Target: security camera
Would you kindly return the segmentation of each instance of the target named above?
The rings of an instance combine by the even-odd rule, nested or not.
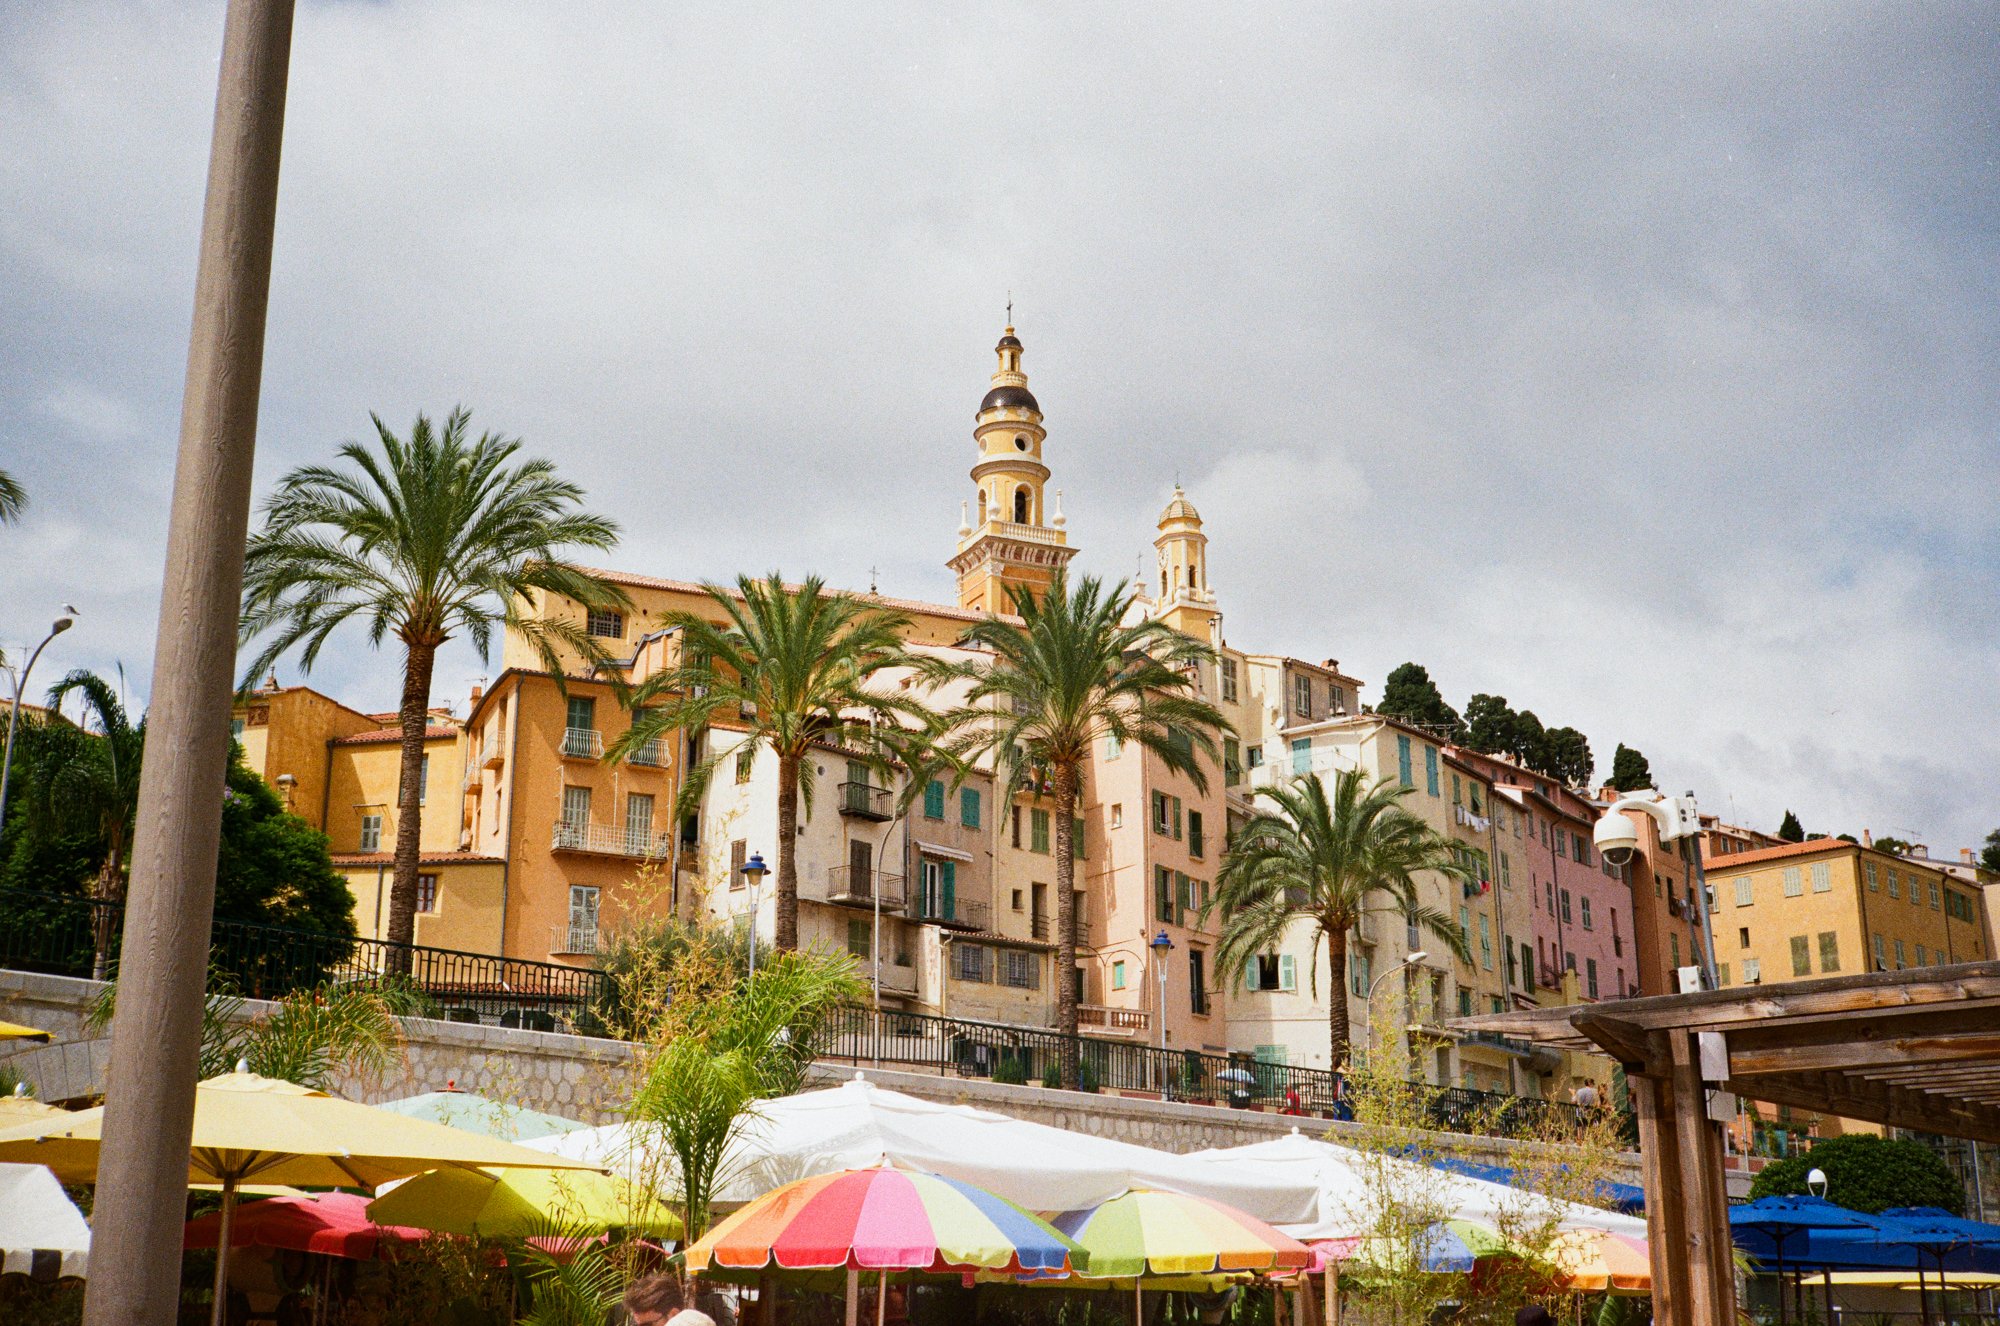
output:
[[[1610,812],[1601,817],[1594,826],[1593,841],[1603,860],[1611,866],[1621,868],[1630,863],[1637,853],[1639,842],[1637,828],[1623,812]]]

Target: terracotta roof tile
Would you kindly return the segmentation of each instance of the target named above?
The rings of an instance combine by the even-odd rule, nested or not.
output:
[[[334,739],[333,745],[370,744],[401,741],[402,735],[400,726],[375,729]],[[425,730],[425,740],[449,739],[458,736],[458,728],[431,724]]]
[[[419,865],[457,865],[502,864],[504,859],[500,857],[466,852],[422,853],[419,858]],[[354,853],[336,853],[330,853],[330,859],[335,866],[393,865],[394,857],[392,852]]]

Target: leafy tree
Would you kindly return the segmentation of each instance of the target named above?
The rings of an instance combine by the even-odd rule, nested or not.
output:
[[[27,504],[27,497],[24,489],[17,480],[4,470],[0,470],[0,525],[17,520]]]
[[[1806,838],[1803,828],[1794,812],[1787,808],[1782,821],[1777,836],[1786,842],[1802,842]]]
[[[1483,693],[1473,694],[1467,704],[1464,716],[1467,723],[1466,745],[1473,750],[1488,754],[1510,755],[1514,753],[1516,741],[1516,715],[1504,697]]]
[[[1540,771],[1546,763],[1544,726],[1533,710],[1521,710],[1515,715],[1513,723],[1513,745],[1509,753],[1525,768]]]
[[[333,631],[350,621],[364,622],[373,647],[392,634],[403,646],[402,747],[387,939],[405,945],[413,939],[420,841],[420,776],[435,657],[446,643],[462,633],[486,656],[496,627],[512,631],[536,650],[547,669],[562,678],[564,647],[592,663],[607,657],[583,621],[535,614],[542,595],[569,599],[593,609],[625,604],[624,593],[563,559],[568,548],[606,549],[616,542],[615,522],[577,510],[584,493],[542,458],[512,463],[521,443],[488,433],[468,443],[469,412],[455,409],[440,432],[420,413],[407,440],[399,439],[374,415],[381,454],[351,441],[338,450],[348,467],[304,466],[284,475],[265,507],[264,528],[249,540],[245,566],[241,633],[244,641],[268,637],[244,674],[246,687],[295,646],[308,672]]]
[[[1874,839],[1873,845],[1877,850],[1897,855],[1904,855],[1908,853],[1911,845],[1908,841],[1895,837],[1885,836]]]
[[[49,769],[45,780],[35,790],[37,811],[56,825],[87,836],[101,853],[101,860],[90,895],[104,902],[122,902],[125,886],[126,855],[135,823],[145,735],[145,721],[131,722],[113,686],[91,672],[80,670],[69,673],[48,692],[49,709],[57,711],[70,695],[79,695],[85,706],[85,726],[96,730],[83,740],[67,743],[70,757]],[[112,939],[109,910],[99,910],[92,976],[101,980],[107,974]]]
[[[1217,957],[1218,973],[1236,974],[1252,959],[1277,947],[1294,922],[1309,923],[1314,938],[1308,958],[1315,997],[1318,946],[1326,944],[1334,982],[1346,979],[1348,935],[1364,913],[1390,913],[1418,925],[1462,960],[1469,960],[1469,943],[1448,911],[1424,905],[1415,876],[1428,870],[1460,883],[1476,878],[1475,869],[1442,837],[1399,803],[1408,791],[1387,779],[1370,784],[1359,769],[1339,772],[1330,800],[1324,782],[1310,775],[1257,792],[1271,805],[1257,809],[1232,835],[1210,906],[1224,917]],[[1332,1067],[1347,1062],[1350,1036],[1347,999],[1339,987],[1326,998]]]
[[[1529,766],[1572,787],[1581,787],[1588,783],[1594,768],[1594,761],[1587,739],[1579,730],[1566,726],[1547,730],[1541,743],[1539,764]]]
[[[1376,713],[1401,718],[1432,730],[1445,739],[1462,743],[1467,734],[1466,724],[1457,711],[1446,702],[1425,668],[1413,662],[1406,662],[1390,672],[1385,680],[1382,699],[1376,705]]]
[[[1631,792],[1649,789],[1655,786],[1648,760],[1640,751],[1620,743],[1615,749],[1611,780],[1612,787],[1621,792]]]
[[[214,909],[216,919],[290,928],[346,938],[356,935],[352,892],[344,878],[332,867],[327,836],[285,809],[280,795],[242,761],[240,747],[232,760],[224,796]],[[344,957],[344,946],[333,946],[311,954],[276,952],[242,954],[235,973],[250,987],[274,988],[267,983],[310,984],[325,976],[324,961]]]
[[[1981,869],[2000,874],[2000,827],[1986,835],[1980,857]]]
[[[912,739],[911,730],[933,727],[935,715],[917,698],[870,685],[887,669],[909,665],[901,640],[908,618],[874,610],[852,595],[827,592],[820,578],[810,577],[793,591],[775,571],[763,580],[739,576],[735,592],[710,584],[704,590],[727,626],[688,612],[667,614],[662,623],[681,632],[680,661],[648,678],[630,693],[633,723],[604,755],[611,762],[670,731],[703,731],[723,715],[748,725],[739,743],[712,751],[685,775],[676,814],[682,817],[696,809],[722,759],[735,759],[744,748],[771,751],[777,762],[777,869],[775,947],[789,951],[798,947],[797,826],[801,803],[809,809],[814,789],[812,747],[828,743],[854,751],[878,768]],[[871,724],[863,713],[891,716],[891,725]]]
[[[1771,1195],[1806,1195],[1806,1176],[1815,1167],[1826,1173],[1826,1198],[1852,1210],[1873,1214],[1898,1206],[1938,1206],[1959,1215],[1964,1210],[1965,1189],[1947,1163],[1929,1147],[1917,1141],[1860,1134],[1849,1134],[1818,1141],[1808,1153],[1771,1163],[1757,1173],[1750,1192],[1752,1200]]]
[[[993,754],[1003,776],[1002,805],[1023,789],[1036,789],[1054,800],[1057,952],[1056,997],[1063,1083],[1078,1088],[1076,958],[1074,826],[1084,767],[1100,737],[1143,747],[1166,768],[1206,790],[1205,764],[1218,760],[1216,738],[1227,723],[1213,706],[1191,694],[1193,666],[1213,655],[1208,647],[1154,619],[1132,621],[1136,594],[1123,580],[1107,589],[1097,578],[1084,576],[1073,586],[1061,575],[1038,597],[1010,587],[1017,623],[989,615],[965,633],[965,644],[988,652],[991,661],[958,663],[929,659],[923,672],[934,685],[961,679],[972,682],[961,707],[947,716],[948,750],[962,760]]]

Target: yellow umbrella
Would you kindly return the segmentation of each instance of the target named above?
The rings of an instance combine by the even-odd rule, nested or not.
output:
[[[23,1095],[0,1096],[0,1130],[9,1129],[29,1122],[50,1118],[66,1116],[69,1112]]]
[[[189,1185],[221,1184],[223,1199],[213,1321],[220,1326],[224,1307],[229,1238],[237,1193],[244,1181],[305,1187],[372,1187],[445,1165],[589,1170],[595,1166],[423,1120],[414,1119],[251,1073],[240,1063],[237,1071],[198,1083],[187,1181]],[[0,1129],[0,1160],[46,1165],[67,1182],[95,1182],[104,1110],[100,1107]]]
[[[19,1024],[4,1021],[0,1021],[0,1040],[19,1039],[49,1041],[53,1040],[53,1033]]]
[[[414,1227],[470,1236],[524,1236],[545,1231],[551,1223],[599,1232],[616,1226],[665,1237],[680,1237],[681,1218],[642,1190],[621,1179],[593,1171],[556,1173],[546,1170],[491,1170],[454,1167],[432,1170],[394,1186],[368,1206],[368,1217],[377,1224]]]

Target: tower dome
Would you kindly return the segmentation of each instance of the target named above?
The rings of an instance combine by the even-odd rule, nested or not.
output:
[[[1060,573],[1075,551],[1068,546],[1059,493],[1052,512],[1043,507],[1050,472],[1042,454],[1046,436],[1042,413],[1022,368],[1023,344],[1009,324],[995,347],[997,364],[975,416],[974,439],[977,455],[970,474],[977,491],[960,522],[958,552],[949,563],[958,575],[961,606],[985,611],[1008,612],[1014,590],[1037,594]]]
[[[1175,521],[1190,521],[1197,525],[1201,524],[1201,518],[1193,505],[1187,498],[1181,486],[1176,483],[1169,501],[1159,517],[1157,524],[1162,526]]]

